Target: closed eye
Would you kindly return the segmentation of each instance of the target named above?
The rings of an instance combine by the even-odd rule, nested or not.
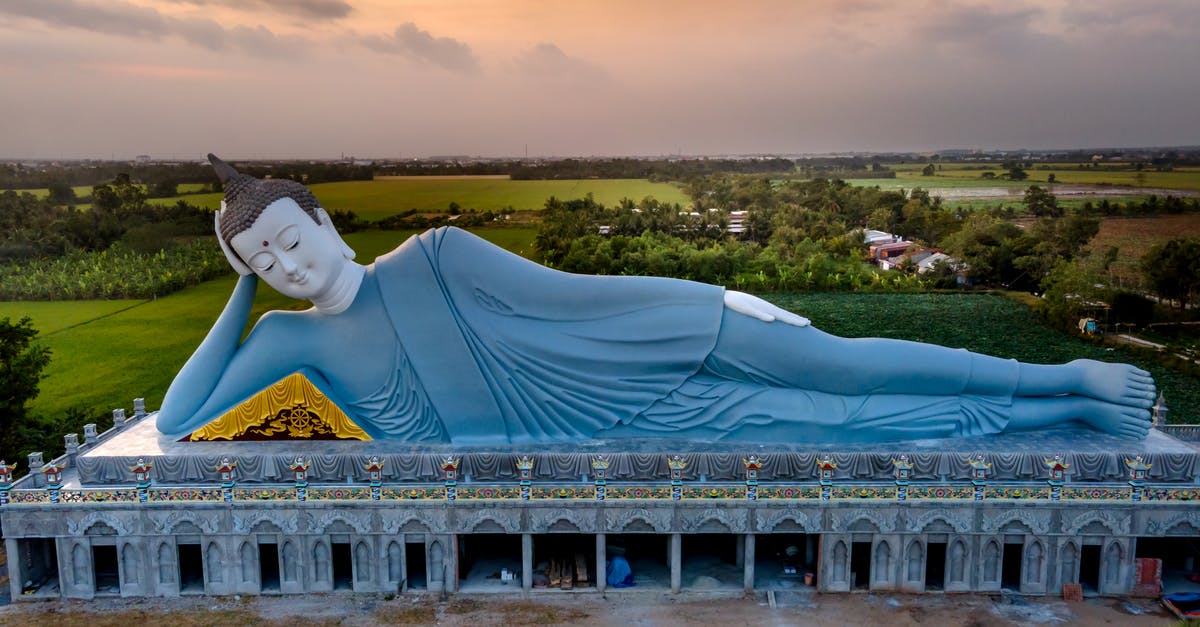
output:
[[[268,272],[273,269],[277,261],[274,255],[266,252],[261,252],[249,260],[251,267],[255,268],[259,271],[264,272]]]
[[[299,244],[299,239],[297,236],[297,239],[287,246],[287,247],[284,249],[289,251],[295,249]]]

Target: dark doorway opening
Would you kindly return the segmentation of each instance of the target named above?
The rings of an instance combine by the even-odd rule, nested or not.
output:
[[[927,590],[944,590],[945,582],[945,569],[947,550],[947,544],[943,542],[930,542],[927,547],[927,551],[925,569],[925,586]]]
[[[520,574],[522,566],[522,536],[518,534],[496,533],[483,533],[460,536],[459,555],[460,591],[495,591],[513,589],[520,589],[522,582]]]
[[[1163,593],[1200,592],[1200,581],[1193,580],[1200,572],[1200,537],[1184,536],[1172,536],[1168,537],[1139,537],[1136,541],[1135,558],[1161,559]]]
[[[742,534],[724,533],[726,534],[682,534],[681,539],[681,586],[686,589],[741,589],[744,585],[744,571],[739,561],[739,543],[744,541]]]
[[[1084,545],[1081,552],[1079,569],[1079,582],[1084,591],[1096,594],[1099,590],[1101,557],[1101,545]]]
[[[21,576],[22,582],[22,594],[52,594],[57,595],[60,589],[56,541],[52,538],[18,539],[18,555],[7,556],[10,562],[9,571],[11,577]],[[19,576],[16,564],[20,564]]]
[[[853,542],[851,548],[850,570],[852,577],[851,585],[853,590],[865,590],[869,588],[871,576],[872,548],[872,542]]]
[[[1022,563],[1023,559],[1024,545],[1020,543],[1006,543],[1003,550],[1003,554],[1001,584],[1003,588],[1019,591],[1022,577]]]
[[[331,556],[333,571],[333,590],[353,590],[353,570],[351,546],[348,542],[332,542],[331,547]]]
[[[547,578],[549,588],[568,589],[594,587],[598,577],[595,563],[596,545],[596,537],[592,534],[564,533],[533,535],[533,559],[535,580],[540,580],[539,574]]]
[[[117,547],[113,545],[107,546],[92,546],[92,561],[94,574],[95,594],[119,594],[120,590],[119,570],[117,552]]]
[[[606,536],[606,566],[619,556],[625,559],[630,569],[634,584],[640,588],[670,588],[669,536],[649,533],[629,533],[627,534],[611,534]]]
[[[814,534],[792,533],[778,533],[756,535],[754,588],[793,588],[804,581],[806,573],[813,575],[811,580],[815,582],[816,562],[816,541],[818,536]]]
[[[262,592],[280,592],[280,569],[278,545],[274,543],[259,543],[260,584]]]
[[[424,542],[411,542],[405,544],[406,587],[411,590],[423,590],[427,588],[426,558]]]
[[[193,593],[200,594],[204,593],[204,579],[202,550],[200,544],[178,544],[177,548],[180,588],[180,594]]]

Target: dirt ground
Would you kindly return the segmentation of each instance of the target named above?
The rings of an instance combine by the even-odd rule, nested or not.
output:
[[[809,592],[776,593],[774,609],[765,593],[741,597],[721,597],[692,594],[673,595],[656,592],[623,591],[602,596],[595,593],[540,593],[516,600],[498,595],[453,595],[447,603],[434,596],[314,595],[303,597],[243,597],[30,602],[0,607],[0,624],[49,624],[58,627],[119,627],[163,623],[172,627],[270,625],[342,625],[429,624],[462,626],[570,624],[574,627],[625,625],[807,625],[936,625],[985,627],[1007,625],[1165,625],[1177,622],[1155,600],[1090,599],[1080,603],[1002,595],[927,595],[923,596],[880,594],[820,595]]]

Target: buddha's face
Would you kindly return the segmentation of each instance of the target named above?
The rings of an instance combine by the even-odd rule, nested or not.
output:
[[[281,198],[267,206],[250,228],[234,236],[230,242],[232,248],[256,274],[280,293],[293,298],[308,300],[317,299],[332,288],[348,260],[343,254],[341,244],[331,230],[320,226],[290,198]]]

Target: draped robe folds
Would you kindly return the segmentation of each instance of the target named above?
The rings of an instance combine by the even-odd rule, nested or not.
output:
[[[402,354],[396,374],[372,398],[350,403],[372,436],[407,440],[449,440],[457,445],[676,437],[704,441],[800,442],[800,441],[863,442],[931,437],[963,437],[1004,431],[1017,381],[1018,362],[1008,360],[996,395],[983,396],[964,393],[839,395],[807,389],[786,364],[757,359],[764,340],[800,360],[817,348],[804,338],[818,332],[773,322],[768,325],[724,309],[724,288],[671,278],[576,275],[548,269],[456,228],[429,230],[376,261],[373,273]],[[961,373],[960,389],[965,386],[975,358],[965,350],[922,345]],[[858,364],[856,376],[889,376],[879,364]]]
[[[724,288],[668,278],[575,275],[552,270],[508,252],[462,230],[442,227],[412,238],[375,262],[375,271],[387,313],[406,356],[451,441],[460,444],[493,444],[501,442],[563,441],[587,439],[637,415],[676,390],[701,367],[715,345],[722,322]]]

